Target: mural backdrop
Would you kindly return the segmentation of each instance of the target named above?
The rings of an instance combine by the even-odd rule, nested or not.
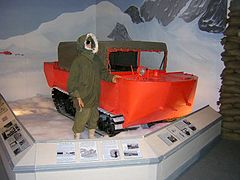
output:
[[[89,32],[96,33],[98,40],[130,40],[161,41],[166,42],[169,50],[168,67],[168,71],[183,71],[197,75],[199,79],[194,109],[197,109],[208,104],[218,110],[217,102],[219,97],[219,91],[221,82],[220,77],[223,68],[223,64],[221,60],[221,55],[223,48],[220,42],[226,25],[227,4],[227,0],[134,0],[130,1],[114,0],[110,1],[92,0],[45,0],[39,1],[23,0],[0,0],[0,22],[1,26],[0,39],[0,91],[8,101],[22,99],[34,96],[38,94],[50,95],[50,90],[47,85],[43,72],[43,61],[55,61],[57,58],[57,46],[60,41],[71,41],[75,40],[82,34]]]

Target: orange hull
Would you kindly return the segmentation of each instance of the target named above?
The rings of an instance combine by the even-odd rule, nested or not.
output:
[[[135,72],[122,72],[116,73],[122,76],[122,78],[118,80],[116,84],[110,83],[103,81],[101,83],[100,109],[101,108],[113,114],[122,114],[124,118],[123,128],[131,126],[169,119],[180,117],[189,114],[192,110],[197,83],[197,77],[193,75],[181,72],[167,73],[161,70],[148,70],[144,76],[140,76]],[[52,63],[44,63],[44,70],[48,83],[49,87],[56,87],[67,92],[67,88],[66,88],[68,76],[68,72],[59,68],[57,61]]]

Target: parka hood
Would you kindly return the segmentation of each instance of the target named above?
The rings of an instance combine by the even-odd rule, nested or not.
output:
[[[98,51],[98,42],[96,37],[93,33],[90,33],[83,35],[78,38],[77,41],[77,50],[80,52],[84,50],[84,49],[87,50],[91,50],[93,54],[97,53]],[[87,45],[90,41],[91,43],[91,48],[87,47]]]

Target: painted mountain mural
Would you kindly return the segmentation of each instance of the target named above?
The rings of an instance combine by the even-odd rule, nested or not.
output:
[[[62,14],[52,21],[41,24],[38,29],[29,33],[9,38],[5,40],[0,40],[0,51],[6,51],[15,52],[11,55],[0,55],[0,92],[9,100],[21,99],[33,96],[37,94],[45,94],[50,95],[50,91],[47,85],[43,72],[43,61],[56,61],[57,57],[57,47],[59,42],[64,41],[73,41],[77,39],[79,35],[89,32],[96,33],[98,40],[127,40],[158,41],[166,42],[168,49],[168,71],[181,71],[196,74],[199,78],[194,109],[195,110],[208,104],[217,109],[218,108],[216,103],[219,97],[218,92],[221,84],[220,75],[223,68],[220,55],[223,50],[220,40],[223,36],[222,33],[209,33],[199,29],[199,20],[204,17],[216,16],[218,11],[213,12],[209,6],[211,2],[206,5],[205,9],[198,12],[198,17],[191,15],[189,7],[196,1],[179,1],[175,0],[173,1],[145,1],[140,8],[131,8],[137,18],[134,22],[132,13],[128,11],[123,12],[120,8],[107,1],[92,5],[82,11]],[[150,6],[155,7],[157,2],[164,3],[165,14],[158,11],[147,13]],[[175,1],[179,5],[176,9],[171,6]],[[22,54],[22,56],[17,56],[13,54]],[[209,9],[209,15],[207,12],[208,7]],[[204,27],[209,27],[205,24]]]
[[[198,27],[203,31],[214,33],[218,33],[223,32],[226,26],[227,4],[227,0],[154,0],[156,1],[150,0],[145,0],[143,4],[140,8],[140,11],[136,6],[131,6],[124,12],[129,14],[131,18],[134,23],[141,23],[148,22],[155,18],[164,26],[166,26],[177,18],[182,18],[186,23],[190,23],[196,19],[198,19]]]

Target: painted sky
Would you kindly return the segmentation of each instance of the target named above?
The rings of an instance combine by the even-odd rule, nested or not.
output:
[[[6,39],[12,36],[21,35],[32,31],[38,28],[41,23],[50,21],[54,19],[61,14],[67,12],[72,12],[81,11],[93,4],[98,3],[104,0],[43,0],[39,1],[27,0],[0,0],[0,24],[1,28],[0,35],[0,39]],[[112,3],[117,6],[124,12],[130,5],[135,5],[139,7],[142,4],[143,0],[130,0],[126,1],[120,0],[108,0]]]

